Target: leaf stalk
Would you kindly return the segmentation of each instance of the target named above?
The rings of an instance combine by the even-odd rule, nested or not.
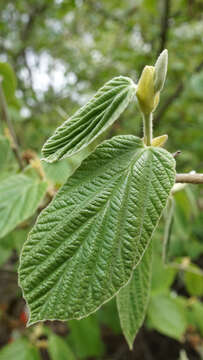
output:
[[[153,114],[151,113],[145,114],[147,113],[142,113],[143,115],[144,132],[144,141],[145,145],[150,146],[151,146],[153,135],[153,126],[152,122],[153,118]]]

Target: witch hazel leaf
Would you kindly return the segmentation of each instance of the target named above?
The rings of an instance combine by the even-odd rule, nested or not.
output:
[[[117,296],[117,306],[122,330],[127,341],[130,349],[132,349],[134,340],[136,335],[143,323],[145,316],[149,299],[151,283],[152,261],[152,242],[151,242],[143,257],[141,261],[135,269],[131,279],[127,285],[121,289]]]
[[[17,174],[9,177],[0,182],[0,238],[4,237],[7,234],[16,228],[16,226],[24,221],[34,214],[44,197],[46,192],[47,186],[48,185],[45,181],[41,181],[38,177],[34,178],[23,174]]]
[[[94,312],[104,303],[111,299],[129,281],[134,269],[141,259],[150,242],[153,233],[158,223],[175,180],[175,162],[171,154],[162,148],[150,147],[145,147],[142,140],[134,136],[118,136],[101,144],[82,164],[59,191],[48,207],[42,211],[25,244],[22,252],[19,271],[19,278],[23,293],[29,308],[30,315],[29,324],[42,320],[53,319],[65,320],[74,318],[80,319]]]
[[[43,159],[50,163],[68,157],[72,156],[88,146],[91,143],[116,121],[120,115],[125,109],[135,94],[136,90],[136,86],[132,80],[127,77],[120,76],[114,78],[105,84],[87,104],[80,109],[69,119],[63,123],[47,141],[42,148]]]

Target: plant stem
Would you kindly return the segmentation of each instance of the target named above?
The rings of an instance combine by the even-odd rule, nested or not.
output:
[[[199,184],[203,184],[203,174],[193,173],[195,174],[176,174],[176,182],[179,183],[184,183]]]
[[[17,139],[12,123],[8,113],[7,105],[5,97],[3,90],[2,84],[2,80],[0,77],[0,106],[2,110],[2,118],[5,122],[6,123],[9,130],[10,135],[12,139],[12,149],[14,153],[18,163],[21,170],[23,170],[24,167],[23,162],[21,157]]]
[[[152,121],[153,117],[152,113],[148,113],[150,114],[143,114],[144,131],[144,142],[147,146],[151,146],[152,138]]]

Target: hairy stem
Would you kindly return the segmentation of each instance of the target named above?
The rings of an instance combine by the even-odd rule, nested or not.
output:
[[[151,146],[152,138],[152,117],[153,117],[152,113],[148,113],[150,114],[143,114],[144,131],[144,142],[147,146]]]

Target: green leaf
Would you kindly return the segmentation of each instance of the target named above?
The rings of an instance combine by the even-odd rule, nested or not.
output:
[[[19,255],[22,248],[24,242],[27,237],[29,231],[29,227],[25,227],[27,228],[13,230],[13,231],[8,234],[0,240],[0,266],[7,261],[11,254],[14,249],[16,250]]]
[[[178,340],[182,340],[181,339],[186,329],[187,325],[187,320],[185,307],[178,301],[176,301],[176,298],[169,294],[158,294],[153,296],[150,302],[148,310],[148,316],[150,321],[150,325],[155,329],[165,335],[169,336]]]
[[[154,230],[159,221],[175,179],[174,158],[164,149],[144,146],[142,140],[133,136],[118,136],[101,144],[82,164],[59,191],[53,201],[40,215],[37,222],[23,248],[19,273],[21,286],[30,310],[30,324],[40,320],[49,319],[61,319],[82,318],[97,310],[101,305],[112,298],[128,281],[135,267],[139,262],[148,246]]]
[[[10,64],[6,63],[0,62],[0,76],[3,78],[2,85],[4,93],[5,96],[8,103],[12,102],[14,98],[16,87],[16,77],[14,72],[13,69]]]
[[[117,296],[117,305],[122,329],[125,337],[129,345],[130,349],[132,349],[134,340],[139,329],[142,325],[144,320],[147,308],[149,298],[151,281],[152,259],[152,248],[151,243],[141,261],[134,271],[131,279],[125,287],[121,289]]]
[[[11,155],[10,145],[8,139],[2,136],[0,136],[0,171],[4,170],[4,169],[8,164],[9,159]]]
[[[41,360],[38,350],[32,345],[24,338],[19,338],[12,343],[7,345],[1,349],[0,354],[0,360],[9,360],[13,359],[18,360]]]
[[[153,250],[152,271],[152,278],[151,293],[155,294],[159,293],[163,293],[163,292],[168,290],[172,284],[175,278],[177,271],[177,269],[175,269],[163,263],[163,257],[161,252],[163,247],[163,245],[160,241],[159,237],[153,240]],[[165,211],[168,208],[166,207]]]
[[[64,339],[60,337],[55,334],[51,334],[48,338],[48,350],[51,360],[76,360],[76,359],[72,351],[69,346]]]
[[[184,279],[185,285],[187,290],[190,295],[195,296],[199,296],[203,295],[203,274],[201,270],[196,265],[192,264],[193,265],[189,265],[189,267],[188,271],[185,272]]]
[[[97,313],[101,324],[103,324],[107,327],[111,329],[111,330],[115,335],[122,334],[122,330],[120,324],[117,308],[117,306],[116,297],[114,297],[100,309],[98,313]]]
[[[198,301],[193,301],[195,302],[191,303],[191,314],[193,322],[192,326],[193,325],[195,325],[199,331],[202,336],[203,336],[203,306],[202,302]]]
[[[71,332],[68,338],[69,343],[72,345],[78,358],[86,359],[88,357],[98,357],[104,354],[104,348],[101,337],[100,332],[99,324],[97,319],[94,315],[89,317],[81,320],[73,320],[68,322],[68,326]]]
[[[12,253],[12,249],[6,247],[0,243],[0,266],[1,266],[8,260]]]
[[[136,86],[130,78],[120,76],[113,79],[106,83],[87,104],[80,109],[69,119],[63,123],[47,141],[42,148],[42,153],[46,161],[51,162],[65,158],[73,155],[85,148],[91,143],[117,120],[120,115],[125,109],[135,94]]]
[[[0,224],[0,238],[3,237],[12,230],[20,223],[28,218],[33,215],[45,194],[47,186],[46,182],[39,181],[38,179],[34,179],[23,174],[18,174],[5,179],[0,183]]]

